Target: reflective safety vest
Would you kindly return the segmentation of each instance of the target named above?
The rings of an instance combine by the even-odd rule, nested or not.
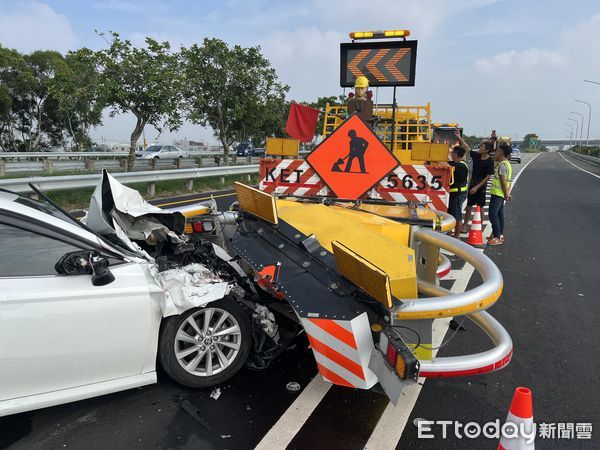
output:
[[[449,192],[453,193],[454,192],[466,192],[468,188],[468,167],[467,163],[463,160],[462,160],[457,163],[459,164],[463,164],[467,169],[467,177],[465,178],[464,185],[458,187],[451,188],[450,187]]]
[[[490,194],[498,196],[503,198],[505,197],[499,176],[499,169],[502,164],[506,165],[508,175],[506,179],[507,191],[510,191],[510,185],[512,177],[512,166],[508,160],[503,160],[505,161],[500,162],[496,168],[494,176],[490,190]]]

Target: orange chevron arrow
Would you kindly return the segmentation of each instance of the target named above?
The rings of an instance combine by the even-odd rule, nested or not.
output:
[[[376,66],[381,59],[388,53],[390,49],[380,49],[372,59],[366,64],[366,68],[373,74],[377,81],[382,82],[387,81],[386,77],[379,70]]]
[[[348,69],[355,77],[362,76],[363,76],[363,73],[358,69],[358,65],[370,52],[370,50],[361,50],[350,62],[348,65]]]
[[[407,81],[406,77],[403,73],[399,71],[396,65],[410,50],[406,48],[400,48],[396,53],[385,65],[385,66],[396,80],[401,81]]]

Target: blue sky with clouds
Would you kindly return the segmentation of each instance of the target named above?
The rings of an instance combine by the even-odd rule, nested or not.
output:
[[[200,42],[204,37],[218,37],[232,44],[260,45],[283,81],[291,86],[290,99],[305,100],[341,93],[339,85],[339,43],[349,41],[347,32],[374,29],[408,28],[419,42],[416,87],[399,89],[399,103],[417,105],[431,102],[433,120],[438,121],[458,121],[471,134],[488,134],[494,127],[500,134],[523,135],[534,130],[547,138],[564,138],[569,110],[580,110],[587,115],[586,106],[572,102],[576,97],[589,102],[598,109],[591,121],[591,136],[600,137],[600,86],[584,83],[583,79],[600,80],[600,3],[596,0],[561,1],[523,0],[299,0],[295,1],[239,0],[212,1],[166,0],[12,1],[0,0],[0,44],[27,52],[41,47],[65,51],[83,46],[100,49],[105,43],[93,32],[112,30],[141,44],[146,35],[171,42],[174,47]],[[122,116],[107,121],[93,135],[111,141],[126,141],[133,126],[133,118]],[[209,130],[186,124],[176,136],[214,141]],[[379,99],[389,102],[391,89],[379,89]],[[167,134],[159,138],[169,142],[175,136]],[[149,137],[155,137],[153,130],[146,130]]]

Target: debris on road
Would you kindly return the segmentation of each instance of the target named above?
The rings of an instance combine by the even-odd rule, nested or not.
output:
[[[214,400],[218,400],[221,394],[221,392],[220,388],[217,388],[213,389],[210,395],[210,397],[214,399]]]
[[[452,319],[449,323],[449,328],[452,330],[466,331],[466,329],[463,325],[463,322],[459,323],[456,320]]]
[[[289,382],[288,384],[287,382],[286,388],[288,392],[296,392],[300,390],[301,389],[301,385],[299,383],[295,382]]]

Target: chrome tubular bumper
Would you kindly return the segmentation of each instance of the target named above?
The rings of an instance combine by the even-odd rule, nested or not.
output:
[[[492,341],[495,347],[487,351],[471,355],[436,358],[432,360],[420,360],[421,369],[420,374],[421,377],[445,377],[462,376],[485,373],[497,370],[508,364],[512,356],[513,348],[512,340],[509,334],[496,319],[486,312],[480,312],[472,314],[466,316],[480,327],[489,337]]]
[[[394,310],[395,318],[400,320],[431,319],[469,314],[485,310],[495,303],[502,293],[503,285],[503,279],[499,270],[489,258],[469,245],[451,237],[423,228],[416,228],[413,233],[414,238],[450,252],[472,265],[482,278],[483,283],[471,290],[458,294],[448,292],[439,297],[439,291],[437,286],[422,280],[417,281],[419,292],[430,297],[415,299],[400,299],[403,304]]]
[[[418,280],[418,292],[428,297],[416,299],[402,299],[403,304],[394,311],[395,319],[402,320],[432,319],[464,315],[476,324],[488,335],[494,346],[491,350],[470,355],[436,358],[428,360],[420,359],[420,377],[445,377],[462,376],[490,372],[499,369],[508,364],[512,356],[513,344],[509,334],[500,323],[484,310],[494,304],[501,295],[503,287],[503,279],[499,270],[491,260],[480,251],[458,240],[427,229],[417,228],[413,232],[414,239],[454,254],[473,266],[483,280],[482,284],[468,291],[461,293],[454,293],[435,284],[422,280]]]

